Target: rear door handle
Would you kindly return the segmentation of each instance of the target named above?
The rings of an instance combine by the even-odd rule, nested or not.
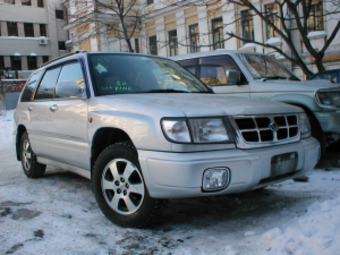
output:
[[[55,104],[51,106],[50,109],[52,112],[56,112],[54,111],[58,110],[58,108],[56,104]]]
[[[30,111],[34,110],[33,109],[33,106],[29,106],[28,109]]]

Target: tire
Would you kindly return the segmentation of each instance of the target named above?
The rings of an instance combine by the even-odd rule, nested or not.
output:
[[[321,152],[321,157],[325,154],[327,143],[327,138],[325,134],[321,128],[318,122],[312,117],[308,115],[308,117],[311,127],[311,135],[316,139],[317,139],[320,144]]]
[[[25,174],[28,178],[38,178],[43,176],[45,172],[46,166],[37,162],[36,157],[36,156],[32,150],[28,135],[26,131],[22,136],[20,142],[20,158],[23,170]]]
[[[99,156],[95,163],[93,177],[93,189],[97,203],[104,214],[109,220],[118,225],[125,227],[135,227],[140,228],[150,224],[156,215],[160,213],[165,203],[165,200],[157,200],[151,198],[145,185],[143,177],[140,168],[136,149],[128,142],[124,142],[111,145],[104,150]]]

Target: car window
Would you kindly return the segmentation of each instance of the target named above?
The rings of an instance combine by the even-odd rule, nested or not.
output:
[[[79,62],[73,62],[68,64],[67,64],[62,67],[61,71],[59,76],[58,83],[67,82],[72,82],[77,83],[80,89],[80,91],[84,91],[84,79],[82,70]],[[55,93],[54,98],[67,97],[65,96],[61,96],[56,94]],[[70,97],[78,97],[76,96],[67,96]]]
[[[238,71],[243,77],[243,75],[238,67],[234,61],[230,56],[223,56],[219,57],[211,57],[201,58],[200,61],[200,66],[199,77],[205,84],[213,86],[220,85],[224,85],[231,84],[227,82],[226,71],[229,70],[234,70]],[[244,76],[242,79],[241,77],[241,82],[242,84],[246,84],[246,80]]]
[[[312,78],[314,80],[321,79],[325,79],[330,80],[334,82],[338,82],[337,77],[337,72],[329,72],[325,73],[319,74]]]
[[[161,58],[140,56],[109,55],[105,54],[90,55],[90,64],[96,90],[96,94],[101,95],[115,94],[138,93],[166,93],[170,91],[185,93],[211,93],[209,89],[198,79],[184,68],[179,65],[175,62],[171,60]]]
[[[23,92],[21,99],[21,102],[28,102],[32,100],[34,91],[44,71],[45,70],[39,70],[35,72],[34,72],[28,80]]]
[[[191,59],[187,60],[183,60],[177,61],[180,65],[184,67],[193,74],[196,75],[196,68],[198,63],[198,59]]]
[[[55,85],[56,85],[57,81],[61,68],[62,67],[58,67],[53,69],[47,70],[40,84],[37,92],[35,96],[35,100],[44,99],[49,99],[53,98]]]
[[[244,53],[240,54],[237,54],[254,79],[261,79],[263,78],[268,79],[273,79],[300,80],[280,62],[272,57],[264,55],[248,53]]]

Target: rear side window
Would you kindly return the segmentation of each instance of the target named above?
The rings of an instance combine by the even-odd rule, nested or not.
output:
[[[213,57],[201,58],[200,61],[200,68],[199,77],[205,84],[213,86],[220,85],[228,85],[226,74],[227,69],[228,70],[234,70],[238,71],[241,75],[241,84],[247,84],[247,82],[244,76],[234,61],[230,56],[223,56],[219,57]]]
[[[183,60],[177,61],[180,65],[184,67],[193,74],[196,75],[196,68],[198,63],[198,59],[192,59],[188,60]]]
[[[41,82],[35,97],[36,100],[43,99],[49,99],[53,98],[55,85],[56,85],[61,68],[62,67],[58,67],[53,69],[47,70]]]
[[[81,67],[79,62],[72,62],[74,63],[70,63],[63,66],[59,76],[58,83],[74,83],[78,84],[80,91],[84,91],[84,79]],[[55,93],[54,98],[60,98],[65,96],[60,96],[56,94]]]
[[[37,84],[38,84],[41,77],[44,71],[43,70],[39,70],[39,71],[34,72],[27,82],[27,83],[25,87],[21,98],[21,102],[28,102],[32,100],[33,98],[33,94]]]
[[[325,79],[330,80],[334,82],[339,82],[337,78],[338,78],[337,76],[337,72],[329,72],[321,74],[315,76],[313,79],[313,80],[320,79]]]

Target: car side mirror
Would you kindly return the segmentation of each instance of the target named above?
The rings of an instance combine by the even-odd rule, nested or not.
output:
[[[226,70],[227,83],[230,84],[235,84],[235,85],[239,83],[240,79],[240,75],[238,71],[236,70]]]
[[[68,81],[66,82],[59,82],[56,86],[56,94],[59,96],[63,96],[70,97],[72,96],[77,97],[81,97],[83,93],[84,90],[80,88],[78,83],[73,81]]]

